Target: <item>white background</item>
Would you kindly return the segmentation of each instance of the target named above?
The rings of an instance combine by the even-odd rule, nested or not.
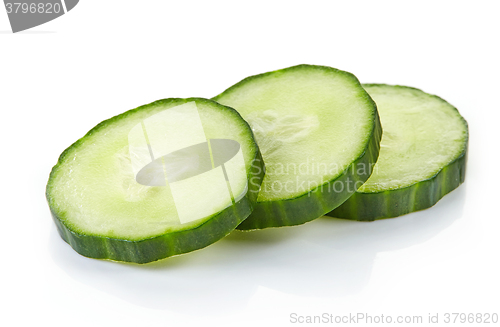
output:
[[[11,34],[6,12],[0,7],[1,212],[0,326],[289,326],[291,313],[306,315],[365,313],[373,315],[424,315],[439,313],[442,322],[445,313],[500,313],[498,181],[499,81],[499,2],[475,1],[358,2],[310,1],[98,1],[82,0],[71,12],[51,22],[18,34]],[[143,266],[88,259],[77,254],[57,236],[43,193],[49,172],[63,150],[99,122],[124,111],[158,99],[172,97],[212,97],[244,77],[302,63],[326,65],[353,72],[362,82],[410,85],[443,97],[458,108],[470,125],[469,157],[466,183],[428,210],[391,220],[363,223],[322,218],[302,226],[247,233],[236,232],[204,250]]]

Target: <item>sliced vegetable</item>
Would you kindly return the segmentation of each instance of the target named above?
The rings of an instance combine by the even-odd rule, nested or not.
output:
[[[60,235],[79,253],[87,257],[144,263],[202,248],[218,240],[229,233],[252,212],[264,174],[264,168],[260,153],[249,126],[235,110],[204,98],[161,100],[126,112],[101,123],[63,152],[50,175],[46,192],[49,205]]]
[[[468,137],[467,123],[454,107],[441,98],[411,87],[376,84],[368,84],[363,86],[377,103],[384,131],[381,143],[380,157],[369,180],[351,197],[343,204],[327,215],[342,218],[369,221],[385,218],[395,217],[433,206],[445,195],[464,182],[465,177]]]
[[[381,129],[376,106],[354,75],[329,67],[305,65],[292,67],[246,78],[214,98],[219,103],[233,107],[248,121],[254,132],[266,165],[266,173],[255,211],[237,228],[244,230],[296,225],[318,218],[341,204],[367,180],[378,157]]]

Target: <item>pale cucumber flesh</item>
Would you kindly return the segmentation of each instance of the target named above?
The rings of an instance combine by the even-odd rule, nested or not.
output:
[[[446,194],[464,182],[468,139],[468,128],[466,122],[454,107],[442,99],[414,88],[379,84],[366,84],[365,89],[376,101],[384,131],[381,142],[380,156],[368,181],[350,198],[342,205],[328,215],[357,220],[371,220],[395,217],[432,206]]]
[[[457,158],[465,149],[468,134],[465,122],[456,109],[442,99],[435,97],[413,88],[382,85],[365,85],[364,87],[376,102],[384,130],[382,137],[380,155],[374,169],[374,173],[358,191],[365,193],[402,188],[432,177],[442,168]]]

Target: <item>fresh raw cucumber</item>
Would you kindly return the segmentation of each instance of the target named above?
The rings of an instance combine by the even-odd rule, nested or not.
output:
[[[379,158],[372,175],[360,189],[343,204],[328,214],[334,217],[366,221],[395,217],[431,207],[445,195],[464,183],[468,141],[468,124],[454,107],[441,98],[411,87],[376,84],[365,84],[365,88],[377,104],[384,130]]]
[[[253,210],[264,174],[263,162],[250,127],[235,110],[206,99],[192,98],[188,99],[165,99],[134,109],[102,122],[63,152],[50,174],[46,194],[52,215],[62,238],[79,253],[87,257],[144,263],[202,248],[224,237],[243,221]]]
[[[379,144],[382,132],[376,106],[354,75],[330,67],[306,65],[300,65],[246,78],[213,99],[219,103],[233,107],[248,121],[254,132],[266,166],[266,173],[255,210],[238,228],[244,230],[296,225],[318,218],[341,204],[350,196],[368,179],[379,152]]]

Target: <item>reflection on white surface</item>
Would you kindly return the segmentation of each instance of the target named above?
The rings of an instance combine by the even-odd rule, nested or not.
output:
[[[56,264],[75,280],[140,306],[195,315],[229,314],[244,308],[259,285],[291,294],[316,297],[340,297],[360,292],[369,282],[376,253],[398,250],[425,242],[445,229],[461,216],[465,199],[466,185],[462,186],[446,196],[432,208],[395,219],[388,219],[370,223],[349,221],[325,217],[301,226],[249,232],[236,231],[224,239],[207,248],[188,254],[145,265],[127,264],[86,258],[79,255],[61,240],[54,228],[50,242],[50,251]]]

